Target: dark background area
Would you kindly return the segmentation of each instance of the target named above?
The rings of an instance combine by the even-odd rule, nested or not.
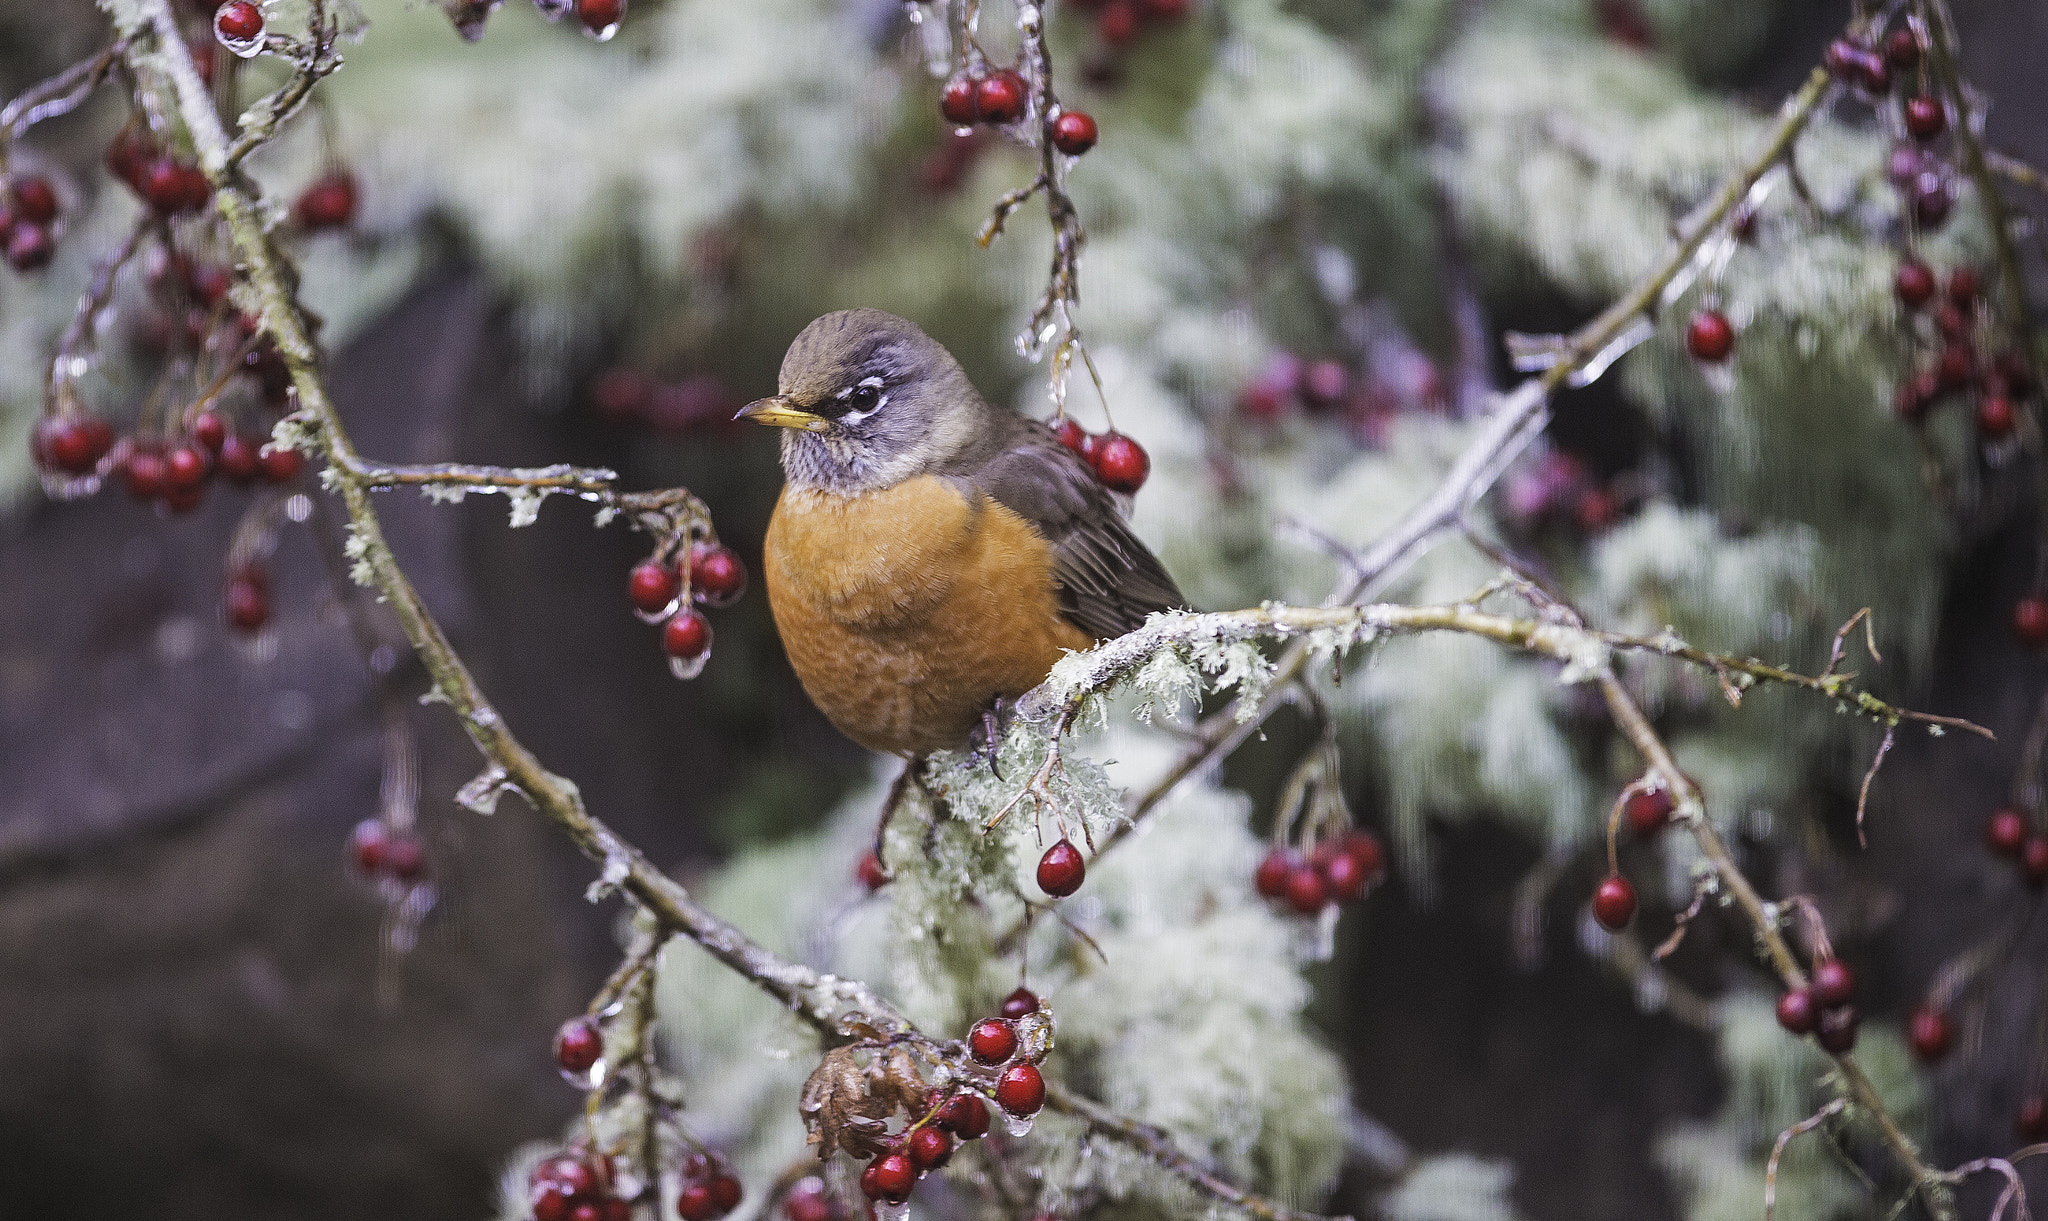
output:
[[[221,558],[245,494],[221,491],[193,517],[164,521],[115,494],[61,506],[34,501],[0,526],[0,1218],[473,1217],[486,1214],[500,1160],[518,1143],[555,1132],[579,1101],[553,1074],[548,1040],[616,960],[611,909],[581,898],[594,870],[515,799],[481,819],[448,800],[480,764],[448,716],[411,705],[421,681],[401,659],[380,688],[350,642],[311,535],[332,522],[288,526],[273,567],[278,654],[261,663],[243,654],[216,622]],[[1516,1203],[1535,1221],[1671,1217],[1650,1143],[1671,1115],[1710,1115],[1720,1090],[1709,1041],[1667,1016],[1641,1014],[1625,988],[1573,946],[1574,899],[1553,902],[1542,966],[1517,966],[1507,933],[1511,893],[1537,852],[1490,828],[1444,832],[1432,902],[1391,885],[1348,921],[1316,1014],[1349,1058],[1359,1104],[1417,1150],[1465,1149],[1516,1163]],[[592,531],[585,507],[550,501],[536,526],[511,532],[495,497],[442,509],[396,494],[382,502],[394,547],[512,725],[547,764],[577,779],[595,812],[685,877],[737,834],[826,810],[863,759],[811,711],[785,669],[759,593],[718,619],[719,650],[701,682],[677,684],[619,595],[645,540],[625,530]],[[2003,623],[2033,554],[2030,533],[2014,526],[1973,539],[1952,569],[1935,687],[1921,703],[1993,727],[1999,743],[1904,736],[1873,799],[1871,848],[1848,866],[1891,914],[1843,947],[1865,977],[1871,1011],[1902,1015],[1941,960],[2028,901],[1978,845],[1984,812],[2001,799],[2047,672],[2013,646]],[[632,486],[684,483],[706,495],[727,541],[753,562],[777,480],[770,443],[752,434],[661,442],[603,424],[576,406],[549,415],[512,409],[494,303],[470,276],[451,269],[336,357],[335,390],[363,451],[396,460],[569,461],[615,466]],[[384,715],[399,706],[421,742],[421,813],[440,901],[411,955],[380,955],[383,903],[344,867],[348,829],[377,810]],[[2009,1151],[2048,935],[2036,926],[1993,999],[1981,1053],[1955,1057],[1933,1077],[1934,1161]],[[2039,164],[2048,158],[2038,60],[2048,34],[2037,5],[1959,4],[1971,72],[1998,102],[1991,136]],[[1749,86],[1765,99],[1796,78],[1840,20],[1839,4],[1804,8]],[[1560,407],[1559,437],[1595,450],[1625,408],[1590,394]],[[1992,1189],[1980,1184],[1963,1201],[1982,1216]]]

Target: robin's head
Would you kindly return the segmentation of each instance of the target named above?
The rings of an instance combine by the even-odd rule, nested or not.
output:
[[[738,416],[786,429],[781,459],[790,484],[850,494],[887,488],[947,462],[969,448],[984,430],[983,413],[989,411],[951,354],[914,324],[879,310],[863,308],[830,313],[809,324],[791,343],[780,368],[777,394],[748,405]]]

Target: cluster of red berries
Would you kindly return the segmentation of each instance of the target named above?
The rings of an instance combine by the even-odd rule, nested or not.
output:
[[[60,210],[58,194],[49,178],[38,174],[27,174],[11,179],[0,194],[0,246],[9,265],[19,273],[38,270],[48,265],[55,252],[55,229]]]
[[[934,1095],[926,1117],[907,1128],[869,1162],[860,1175],[860,1189],[870,1200],[897,1206],[907,1200],[920,1177],[947,1164],[958,1142],[977,1139],[988,1133],[992,1119],[987,1105],[977,1093],[961,1090],[948,1096]],[[981,1020],[971,1029],[967,1041],[970,1057],[983,1066],[1002,1069],[992,1092],[996,1103],[1012,1116],[1031,1117],[1043,1107],[1046,1086],[1038,1067],[1019,1056],[1023,1049],[1015,1022],[1039,1010],[1039,998],[1021,986],[1002,1003],[1003,1017]],[[800,1219],[791,1211],[791,1221],[814,1221],[811,1217]]]
[[[291,216],[302,230],[312,232],[344,228],[354,220],[359,202],[359,189],[355,176],[348,169],[334,169],[325,173],[304,189],[294,202]]]
[[[394,830],[381,820],[373,818],[364,820],[353,829],[349,842],[349,858],[352,866],[362,876],[373,879],[390,879],[403,883],[413,882],[425,874],[427,862],[424,850],[417,836],[410,832]]]
[[[1916,80],[1898,106],[1898,121],[1909,138],[1894,149],[1887,170],[1920,230],[1934,230],[1943,224],[1952,210],[1954,199],[1953,172],[1929,147],[1952,126],[1945,102],[1930,91],[1923,68],[1924,50],[1915,29],[1902,27],[1890,32],[1879,45],[1841,38],[1829,45],[1823,59],[1831,74],[1876,100],[1889,100],[1897,79],[1912,77]]]
[[[1980,279],[1974,268],[1962,267],[1951,272],[1945,285],[1940,284],[1934,271],[1915,257],[1901,261],[1894,278],[1894,293],[1907,310],[1925,319],[1924,328],[1932,332],[1930,346],[1936,354],[1932,362],[1912,375],[1898,390],[1896,409],[1903,418],[1918,421],[1947,395],[1970,394],[1976,397],[1975,422],[1979,435],[1987,442],[1998,442],[2014,434],[2021,405],[2034,391],[2032,375],[2022,355],[2009,349],[1986,361],[1981,340],[1988,327]]]
[[[634,567],[629,574],[628,595],[637,613],[648,622],[664,621],[662,645],[679,677],[693,677],[710,654],[713,632],[709,621],[696,605],[716,608],[732,605],[746,590],[748,570],[735,552],[715,542],[704,541],[694,544],[678,562],[665,563],[653,558]],[[696,606],[683,604],[685,592]]]
[[[2018,808],[2007,806],[1995,810],[1986,823],[1986,844],[1994,854],[2010,859],[2018,865],[2023,880],[2029,888],[2038,890],[2048,885],[2048,835],[2029,826],[2027,816]]]
[[[601,372],[589,386],[588,401],[593,412],[609,423],[641,425],[667,435],[710,432],[724,435],[738,432],[732,397],[715,377],[701,374],[673,384],[659,385],[632,369],[617,367]]]
[[[1147,26],[1170,25],[1184,21],[1190,10],[1190,0],[1076,0],[1074,8],[1093,15],[1098,35],[1107,46],[1120,50],[1134,42]]]
[[[1846,964],[1830,956],[1815,963],[1807,986],[1786,991],[1776,1003],[1776,1018],[1782,1028],[1795,1035],[1812,1034],[1824,1050],[1836,1055],[1847,1054],[1855,1045],[1860,1017],[1853,1004],[1857,986],[1854,974]]]
[[[957,127],[970,127],[978,123],[1002,127],[1022,119],[1028,110],[1030,98],[1029,88],[1022,75],[1012,69],[1004,68],[984,73],[963,70],[953,75],[942,87],[939,107],[942,116]]]
[[[1369,373],[1360,375],[1335,358],[1306,359],[1289,352],[1278,353],[1236,394],[1236,412],[1259,424],[1271,424],[1297,408],[1312,415],[1342,417],[1361,444],[1379,446],[1392,420],[1405,409],[1441,410],[1447,401],[1445,384],[1434,362],[1410,344],[1385,344],[1386,351],[1376,353]]]
[[[129,437],[113,443],[107,424],[91,416],[50,416],[41,421],[32,444],[37,463],[45,469],[76,477],[104,471],[116,475],[135,500],[156,504],[169,513],[189,513],[201,504],[208,481],[218,475],[242,487],[260,479],[276,484],[290,483],[305,466],[299,451],[278,447],[232,431],[220,415],[207,409],[196,414],[182,437],[160,441]]]
[[[1675,804],[1671,790],[1661,787],[1634,787],[1623,802],[1623,817],[1633,833],[1640,838],[1652,837],[1669,825]],[[1620,873],[1611,873],[1599,883],[1592,898],[1591,908],[1596,921],[1609,932],[1620,932],[1630,923],[1639,905],[1634,886]]]
[[[1254,874],[1254,887],[1260,895],[1303,916],[1315,916],[1326,908],[1358,901],[1384,873],[1384,852],[1378,837],[1357,828],[1318,843],[1307,854],[1288,846],[1273,847],[1261,861]]]
[[[151,138],[131,127],[116,136],[105,153],[105,163],[110,172],[125,183],[152,209],[165,216],[196,212],[204,208],[211,198],[211,185],[202,170],[194,163],[182,160],[157,146]]]
[[[1113,429],[1100,434],[1089,433],[1074,419],[1064,416],[1051,425],[1056,436],[1064,446],[1084,459],[1104,485],[1118,492],[1133,494],[1141,488],[1149,476],[1151,465],[1149,454],[1136,440]]]
[[[631,1203],[615,1194],[616,1177],[611,1157],[592,1152],[566,1153],[545,1159],[530,1172],[528,1179],[528,1201],[533,1221],[631,1221]]]
[[[714,1221],[731,1213],[739,1204],[743,1195],[742,1183],[721,1160],[708,1153],[698,1151],[686,1161],[676,1202],[676,1212],[682,1221]]]
[[[1523,528],[1533,530],[1549,519],[1564,520],[1588,536],[1603,533],[1620,520],[1628,504],[1636,498],[1630,493],[1633,482],[1627,475],[1611,483],[1601,481],[1578,457],[1553,448],[1510,473],[1503,486],[1502,501],[1509,516]]]

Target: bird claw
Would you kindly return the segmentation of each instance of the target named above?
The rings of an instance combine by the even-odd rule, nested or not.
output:
[[[972,735],[973,753],[985,760],[996,779],[1003,780],[999,765],[999,757],[1003,735],[1006,707],[1004,697],[998,696],[981,714],[980,725]]]

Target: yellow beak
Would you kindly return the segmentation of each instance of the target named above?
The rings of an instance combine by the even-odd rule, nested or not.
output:
[[[761,424],[779,427],[803,429],[809,431],[822,431],[830,426],[830,421],[823,417],[798,408],[785,395],[775,395],[752,402],[738,412],[734,419],[750,419]]]

